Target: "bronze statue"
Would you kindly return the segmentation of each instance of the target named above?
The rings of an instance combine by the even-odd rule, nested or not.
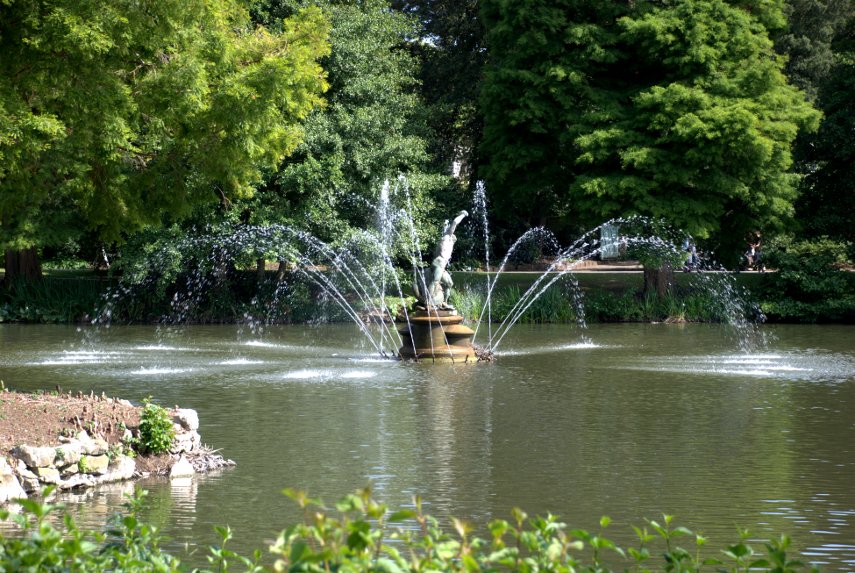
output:
[[[414,286],[414,291],[420,305],[427,309],[453,310],[452,306],[447,302],[453,283],[452,279],[446,268],[450,259],[453,247],[457,239],[454,232],[459,223],[469,214],[463,209],[450,223],[446,221],[446,225],[441,238],[436,248],[435,255],[430,267],[426,272],[418,273]]]

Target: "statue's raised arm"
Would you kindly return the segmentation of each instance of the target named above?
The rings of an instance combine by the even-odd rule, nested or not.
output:
[[[447,221],[443,234],[444,236],[449,235],[454,237],[454,232],[459,224],[469,213],[465,210],[461,210],[455,218],[450,224]]]
[[[463,209],[450,223],[446,221],[445,227],[441,239],[436,248],[435,257],[442,256],[445,260],[446,265],[450,259],[453,247],[456,240],[454,232],[461,221],[469,214]]]

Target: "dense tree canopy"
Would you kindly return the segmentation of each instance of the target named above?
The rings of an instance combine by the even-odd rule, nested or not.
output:
[[[489,155],[488,188],[500,191],[493,201],[506,204],[505,213],[523,212],[533,219],[551,213],[572,213],[590,222],[633,213],[660,217],[700,237],[716,232],[737,240],[752,226],[779,227],[791,217],[797,179],[789,170],[792,162],[790,147],[800,129],[816,129],[820,116],[805,100],[803,93],[788,84],[782,70],[784,62],[773,50],[768,28],[784,25],[781,6],[773,1],[747,8],[738,2],[681,0],[674,2],[601,3],[576,0],[557,2],[483,0],[491,61],[482,95],[486,119],[484,150]]]
[[[832,44],[852,16],[855,7],[851,0],[785,0],[785,12],[787,19],[787,26],[775,34],[776,49],[787,56],[785,72],[790,82],[806,92],[812,100],[816,98],[820,86],[828,77],[835,63],[835,56]]]
[[[150,2],[54,0],[38,3],[0,0],[0,249],[43,247],[82,235],[112,241],[140,227],[178,219],[200,204],[235,205],[224,218],[249,223],[293,222],[330,241],[347,237],[353,229],[371,225],[382,181],[407,174],[423,232],[436,217],[464,206],[479,163],[490,195],[493,234],[514,238],[525,228],[542,224],[572,237],[612,216],[638,213],[660,217],[696,235],[708,236],[732,253],[750,227],[772,231],[791,222],[795,202],[805,233],[851,237],[853,213],[838,207],[852,196],[853,47],[851,0],[697,0],[613,2],[586,0],[202,0]],[[820,131],[808,138],[820,117],[806,99],[826,113]],[[449,178],[454,163],[464,167],[456,187]],[[196,211],[197,221],[211,219],[211,208]],[[794,166],[791,146],[801,134]]]
[[[486,54],[484,43],[484,31],[479,12],[479,0],[393,0],[392,5],[417,18],[420,24],[420,40],[409,45],[421,62],[422,90],[432,132],[431,150],[438,168],[447,172],[451,169],[464,187],[474,184],[472,180],[478,161],[477,155],[483,123],[478,100]]]
[[[253,222],[292,222],[305,227],[327,240],[344,237],[352,227],[373,226],[381,187],[385,180],[394,180],[402,173],[410,179],[414,195],[428,197],[430,191],[444,184],[443,178],[428,171],[427,130],[418,89],[418,64],[406,47],[406,41],[415,34],[414,21],[400,12],[390,11],[387,1],[373,0],[356,3],[331,0],[310,2],[323,8],[331,23],[331,53],[322,60],[330,85],[326,106],[313,112],[305,123],[306,138],[293,155],[281,164],[278,172],[271,175],[250,207]],[[256,17],[263,22],[293,13],[305,2],[292,0],[273,0],[257,5]]]
[[[302,140],[301,121],[320,101],[327,82],[317,60],[327,53],[328,24],[318,9],[308,9],[282,25],[277,33],[251,26],[248,14],[238,3],[224,0],[160,0],[153,2],[54,0],[39,3],[5,0],[0,5],[0,218],[2,222],[1,248],[16,249],[48,244],[88,228],[111,240],[143,224],[158,222],[163,213],[181,214],[200,201],[249,195],[265,166],[274,166]]]
[[[850,19],[847,27],[840,29],[834,46],[835,60],[828,74],[820,84],[817,103],[826,115],[816,135],[803,140],[798,148],[800,169],[805,175],[802,187],[802,194],[797,204],[797,210],[803,233],[811,237],[826,235],[834,238],[855,241],[855,7],[850,7]]]

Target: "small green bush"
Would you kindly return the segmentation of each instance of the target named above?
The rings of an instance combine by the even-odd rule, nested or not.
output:
[[[770,320],[786,322],[855,322],[855,273],[851,272],[854,245],[822,238],[802,241],[794,241],[785,237],[772,242],[765,255],[766,267],[777,271],[767,273],[757,292],[762,300],[761,307]]]
[[[168,452],[174,441],[175,433],[171,417],[166,409],[153,403],[147,398],[144,402],[144,407],[140,416],[139,439],[139,445],[143,453],[159,454]]]

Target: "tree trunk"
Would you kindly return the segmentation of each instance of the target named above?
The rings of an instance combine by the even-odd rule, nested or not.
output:
[[[264,258],[257,258],[256,261],[256,280],[258,284],[262,284],[264,282],[266,274],[265,271],[266,266],[266,262]]]
[[[674,272],[670,262],[666,262],[657,268],[644,268],[644,294],[647,295],[652,292],[656,293],[657,298],[661,299],[672,292],[674,281]]]
[[[41,265],[37,250],[33,248],[18,250],[7,249],[5,252],[5,279],[7,287],[14,281],[20,278],[31,280],[38,280],[42,279],[42,274]]]
[[[276,282],[282,282],[288,269],[287,261],[283,259],[279,261],[279,266],[276,275]]]

